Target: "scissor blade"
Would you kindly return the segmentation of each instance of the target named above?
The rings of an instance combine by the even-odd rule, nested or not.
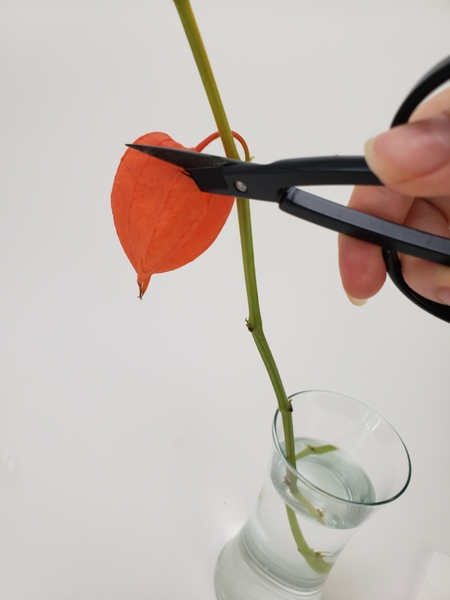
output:
[[[234,160],[223,157],[205,154],[199,152],[159,146],[154,146],[135,144],[125,144],[130,148],[137,150],[153,157],[183,168],[187,170],[198,168],[225,166],[241,163],[241,161]]]

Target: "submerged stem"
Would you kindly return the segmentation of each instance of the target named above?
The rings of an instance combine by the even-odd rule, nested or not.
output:
[[[315,551],[309,547],[302,533],[297,520],[295,511],[286,504],[286,510],[292,533],[298,549],[312,570],[319,574],[327,574],[333,566],[334,562],[327,562],[325,559],[325,553]]]
[[[327,453],[333,451],[337,450],[337,447],[329,444],[325,445],[315,446],[308,444],[305,449],[299,452],[295,455],[295,459],[298,460],[306,457],[310,455],[318,455]]]

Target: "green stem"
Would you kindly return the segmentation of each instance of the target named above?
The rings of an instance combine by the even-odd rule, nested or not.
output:
[[[292,407],[286,393],[274,358],[264,334],[258,295],[254,255],[250,208],[249,199],[236,198],[245,282],[249,312],[247,326],[252,335],[265,366],[273,387],[282,419],[285,441],[285,450],[287,461],[295,467],[295,443],[292,418]],[[192,52],[219,132],[226,156],[230,158],[239,159],[237,149],[202,38],[189,0],[173,0],[179,15]],[[333,564],[324,561],[322,553],[313,551],[307,544],[303,537],[294,511],[286,505],[290,527],[299,551],[311,567],[318,573],[327,573]]]
[[[199,73],[219,132],[226,156],[230,158],[239,158],[235,143],[215,79],[201,36],[195,17],[190,4],[190,0],[173,0],[179,15]]]
[[[327,574],[332,568],[334,563],[325,561],[325,554],[322,552],[317,552],[309,547],[302,533],[297,520],[295,511],[286,504],[286,509],[288,518],[295,542],[296,542],[298,550],[305,559],[312,570],[319,574]]]
[[[301,451],[296,454],[295,459],[298,460],[306,457],[313,454],[318,455],[326,453],[337,450],[337,446],[329,445],[313,446],[308,444],[305,449]]]
[[[295,452],[294,437],[290,402],[287,397],[277,366],[265,336],[263,329],[258,295],[252,233],[250,207],[248,199],[236,198],[245,280],[249,312],[247,326],[252,335],[263,361],[271,381],[277,400],[283,423],[287,460],[295,466]],[[178,12],[201,78],[224,148],[226,156],[230,158],[240,159],[214,76],[189,0],[173,0]]]

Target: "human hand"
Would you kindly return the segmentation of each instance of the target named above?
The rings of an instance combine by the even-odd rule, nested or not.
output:
[[[356,187],[349,201],[350,207],[396,223],[445,237],[450,239],[450,89],[447,89],[418,107],[407,124],[396,127],[369,141],[365,149],[367,163],[386,187]],[[344,288],[354,304],[361,304],[380,290],[386,278],[386,269],[380,248],[357,239],[339,235],[339,267]],[[402,274],[407,284],[419,294],[433,301],[450,305],[450,267],[433,263],[401,254]]]

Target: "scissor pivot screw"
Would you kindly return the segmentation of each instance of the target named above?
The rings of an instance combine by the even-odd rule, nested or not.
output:
[[[248,191],[248,187],[247,186],[244,182],[240,181],[236,181],[234,184],[235,188],[240,192],[245,193]]]

